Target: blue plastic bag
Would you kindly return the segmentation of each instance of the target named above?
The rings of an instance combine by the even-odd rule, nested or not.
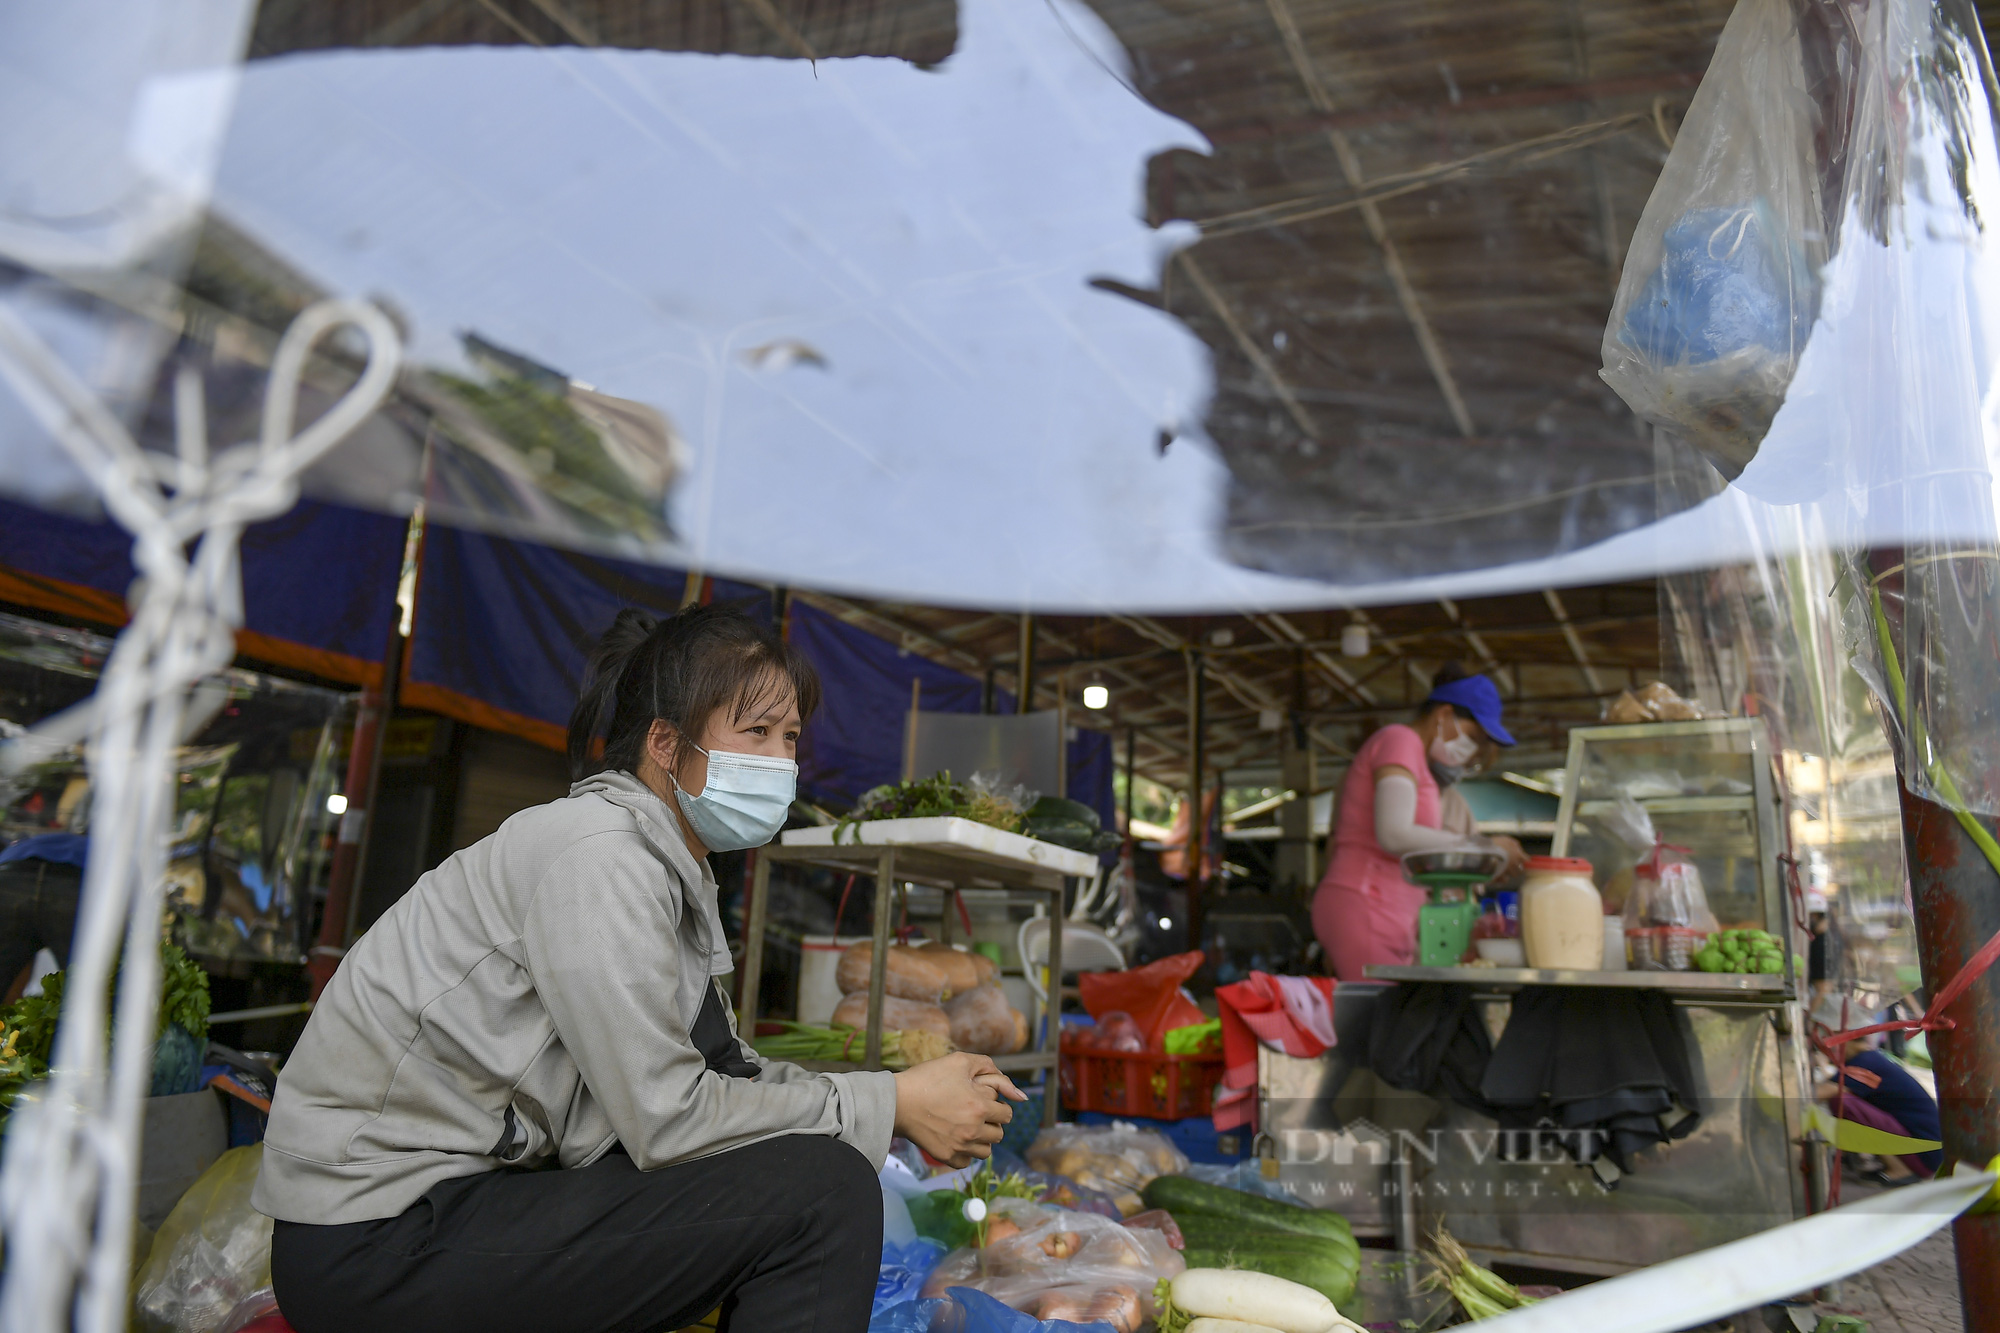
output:
[[[1108,1322],[1100,1321],[1084,1324],[1060,1320],[1041,1321],[973,1288],[952,1288],[946,1298],[907,1301],[876,1314],[869,1325],[869,1333],[1116,1333]]]
[[[901,1245],[885,1241],[872,1312],[878,1315],[894,1306],[915,1301],[924,1282],[946,1251],[946,1247],[934,1240],[920,1237]]]

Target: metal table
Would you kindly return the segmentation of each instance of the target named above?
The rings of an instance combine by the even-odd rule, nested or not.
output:
[[[1062,921],[1067,879],[1097,874],[1097,857],[957,817],[868,821],[840,829],[829,827],[788,830],[779,843],[757,852],[745,927],[745,951],[738,1024],[744,1034],[753,1037],[773,863],[809,865],[872,876],[875,882],[872,961],[864,1052],[861,1061],[804,1062],[807,1068],[835,1071],[881,1068],[882,1015],[894,890],[898,884],[924,884],[946,892],[941,934],[948,943],[956,916],[957,894],[963,889],[1000,890],[1048,905],[1052,920]],[[1055,1071],[1058,1061],[1059,1018],[1053,1012],[1032,1050],[993,1058],[1005,1072]],[[1060,983],[1062,930],[1050,930],[1048,971]],[[1054,1125],[1058,1110],[1057,1078],[1045,1079],[1044,1121]]]

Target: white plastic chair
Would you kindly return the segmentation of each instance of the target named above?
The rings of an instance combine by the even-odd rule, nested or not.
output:
[[[1088,971],[1121,970],[1126,966],[1122,951],[1106,932],[1093,925],[1070,921],[1063,925],[1061,969],[1065,975]],[[1024,975],[1038,1002],[1047,1006],[1049,986],[1042,978],[1047,967],[1050,917],[1032,917],[1022,923],[1017,938],[1017,949]]]

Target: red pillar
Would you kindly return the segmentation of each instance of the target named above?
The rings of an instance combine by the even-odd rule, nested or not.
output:
[[[1891,736],[1897,755],[1902,823],[1920,965],[1927,992],[1934,997],[2000,928],[2000,877],[1951,810],[1909,791],[1900,737]],[[1939,1099],[1945,1160],[1983,1165],[2000,1152],[2000,967],[1977,978],[1943,1016],[1956,1025],[1928,1034]],[[1953,1229],[1966,1333],[2000,1333],[2000,1215],[1958,1218]],[[2000,692],[2000,665],[1978,641],[1977,626],[1943,623],[1965,614],[1954,608],[1940,621],[1948,635],[1955,627],[1965,630],[1964,655],[1952,651],[1955,685],[1977,689],[1967,665],[1985,672],[1989,692]],[[1904,555],[1901,551],[1876,553],[1870,562],[1882,586],[1884,612],[1900,651],[1904,605],[1901,572]]]

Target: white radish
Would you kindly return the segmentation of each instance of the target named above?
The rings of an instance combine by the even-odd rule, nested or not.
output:
[[[1249,1323],[1239,1320],[1204,1316],[1191,1320],[1185,1327],[1182,1333],[1282,1333],[1266,1325]]]
[[[1296,1282],[1253,1271],[1197,1268],[1189,1269],[1172,1279],[1172,1299],[1174,1307],[1189,1314],[1267,1327],[1281,1333],[1323,1333],[1345,1324],[1332,1301],[1320,1292]]]

